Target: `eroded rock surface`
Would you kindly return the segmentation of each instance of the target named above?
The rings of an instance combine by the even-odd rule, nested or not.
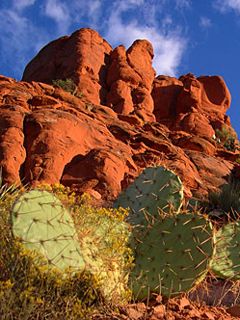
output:
[[[203,76],[199,77],[189,74],[176,78],[161,75],[156,77],[152,66],[153,52],[152,45],[146,40],[137,40],[127,50],[123,45],[113,49],[96,31],[89,29],[80,29],[70,36],[61,38],[50,43],[26,66],[22,82],[0,76],[0,115],[1,131],[0,148],[1,152],[0,165],[3,169],[4,180],[8,183],[22,182],[34,184],[40,182],[54,183],[59,182],[73,187],[81,192],[87,191],[104,200],[112,200],[146,167],[154,164],[163,165],[175,171],[182,179],[187,197],[194,195],[200,197],[206,196],[210,190],[216,190],[225,182],[234,169],[239,152],[234,146],[237,139],[226,112],[230,105],[230,94],[222,78],[218,76]],[[53,79],[73,79],[81,95],[76,96],[51,85]],[[233,149],[228,151],[216,136],[216,131],[223,128],[233,136]]]

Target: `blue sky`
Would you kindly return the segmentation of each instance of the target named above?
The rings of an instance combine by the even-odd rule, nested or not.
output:
[[[240,0],[101,0],[0,0],[0,74],[20,80],[25,65],[42,47],[50,41],[64,35],[69,34],[82,27],[90,27],[96,30],[114,47],[120,44],[128,46],[137,38],[141,39],[145,38],[151,41],[155,50],[154,66],[158,74],[164,74],[178,77],[192,71],[196,76],[205,75],[222,75],[229,88],[232,96],[232,104],[229,113],[233,126],[240,137],[240,28]]]

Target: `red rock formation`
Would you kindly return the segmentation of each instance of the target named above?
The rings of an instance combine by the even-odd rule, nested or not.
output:
[[[176,78],[164,76],[155,77],[155,72],[152,67],[153,50],[151,44],[145,40],[137,40],[127,51],[122,45],[113,50],[110,45],[94,31],[89,29],[81,29],[68,37],[64,37],[50,43],[28,64],[23,76],[24,82],[17,82],[10,78],[0,77],[0,112],[1,132],[0,147],[1,153],[0,164],[3,168],[4,182],[13,183],[18,181],[33,183],[44,181],[50,183],[60,182],[81,191],[87,191],[106,200],[111,200],[136,177],[143,168],[153,164],[164,165],[179,174],[185,186],[185,193],[189,198],[193,194],[199,197],[203,197],[223,184],[236,166],[235,161],[239,155],[239,151],[227,150],[216,140],[215,131],[223,127],[234,136],[235,133],[225,113],[230,104],[230,94],[222,78],[217,76],[197,78],[191,74]],[[83,95],[78,97],[51,85],[52,79],[73,78]]]
[[[107,98],[107,105],[114,108],[113,109],[117,112],[124,115],[127,115],[131,113],[135,113],[145,121],[154,121],[155,119],[153,112],[153,100],[151,94],[152,83],[154,79],[155,73],[154,69],[152,67],[153,49],[151,44],[145,40],[136,40],[130,48],[126,51],[124,47],[120,46],[115,49],[110,56],[110,65],[107,76],[107,83],[110,89]]]
[[[80,92],[85,96],[93,103],[99,104],[105,99],[106,91],[104,79],[106,71],[106,64],[108,56],[112,49],[110,45],[95,31],[90,29],[81,29],[73,33],[70,37],[66,36],[52,42],[41,50],[37,56],[30,63],[26,68],[23,75],[23,81],[35,81],[44,82],[52,84],[52,80],[57,79],[61,79],[72,78],[77,85]]]

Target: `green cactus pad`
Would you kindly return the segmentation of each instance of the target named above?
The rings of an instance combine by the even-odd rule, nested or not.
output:
[[[167,297],[188,291],[192,288],[204,278],[208,270],[209,260],[213,253],[213,239],[211,225],[202,215],[196,214],[187,213],[183,214],[178,214],[174,216],[166,216],[150,225],[146,229],[145,234],[142,233],[137,245],[133,250],[135,253],[135,266],[130,275],[130,283],[135,299],[145,299],[149,297],[151,293],[161,294]]]
[[[226,278],[234,280],[240,280],[240,221],[235,221],[237,222],[232,222],[225,225],[216,232],[216,250],[210,265],[212,272],[217,276],[222,278]]]
[[[32,190],[25,193],[14,203],[11,214],[12,225],[12,229],[14,237],[18,238],[27,249],[34,250],[43,255],[47,259],[49,266],[54,266],[62,270],[66,268],[81,270],[86,266],[80,252],[80,247],[77,238],[76,232],[72,218],[59,199],[58,199],[52,194],[46,191]]]
[[[134,225],[139,224],[143,224],[145,220],[144,213],[147,213],[153,216],[158,215],[158,210],[159,208],[168,213],[171,207],[176,211],[180,210],[183,198],[183,186],[180,178],[171,171],[163,167],[150,167],[145,169],[127,189],[123,192],[120,195],[114,204],[114,207],[130,208],[130,213],[128,219],[129,223],[133,222]]]

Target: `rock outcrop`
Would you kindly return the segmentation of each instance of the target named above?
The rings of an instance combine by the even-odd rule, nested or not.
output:
[[[3,169],[3,178],[6,183],[20,182],[34,184],[41,182],[53,183],[60,182],[81,192],[88,191],[98,199],[111,200],[137,176],[143,168],[154,164],[163,165],[175,171],[182,179],[187,197],[195,196],[203,198],[212,190],[219,188],[233,172],[237,165],[235,161],[240,155],[236,147],[237,139],[226,112],[230,105],[231,97],[223,79],[218,76],[203,76],[199,77],[189,74],[176,78],[161,75],[157,77],[152,66],[153,48],[147,40],[136,40],[128,50],[122,46],[113,49],[97,32],[90,29],[80,29],[68,37],[63,37],[48,44],[27,66],[20,82],[0,76],[0,115],[1,129],[0,150],[1,154],[0,165]],[[81,94],[76,96],[58,87],[52,85],[52,80],[72,78]],[[225,140],[215,134],[223,129],[231,136],[231,148],[224,147]]]

